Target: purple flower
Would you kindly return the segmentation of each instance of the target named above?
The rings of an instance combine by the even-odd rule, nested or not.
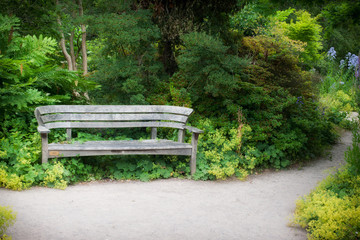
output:
[[[349,57],[348,62],[348,69],[352,69],[353,68],[355,69],[358,65],[359,57],[357,55],[353,54]]]
[[[296,104],[300,105],[300,106],[304,104],[302,100],[302,96],[301,96],[297,97],[297,99]]]
[[[360,55],[359,53],[358,60],[357,69],[355,71],[355,77],[358,78],[359,78],[360,72]]]
[[[345,65],[345,61],[343,58],[340,62],[339,68],[340,66],[341,70]]]
[[[327,56],[331,59],[335,59],[336,57],[336,52],[334,48],[335,47],[331,47],[327,53]]]

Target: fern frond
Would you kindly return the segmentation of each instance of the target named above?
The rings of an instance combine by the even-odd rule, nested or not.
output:
[[[38,37],[29,35],[22,38],[16,38],[10,45],[8,49],[8,53],[13,55],[14,59],[20,59],[25,60],[29,63],[37,67],[44,65],[50,59],[48,55],[54,52],[57,43],[55,39],[48,37],[44,37],[41,35]]]

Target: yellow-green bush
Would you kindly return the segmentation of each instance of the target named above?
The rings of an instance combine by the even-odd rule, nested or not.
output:
[[[60,163],[54,163],[42,165],[38,164],[39,160],[40,160],[41,146],[40,138],[38,133],[33,133],[25,134],[19,131],[10,131],[6,137],[0,139],[0,147],[3,151],[0,151],[0,187],[3,187],[14,190],[23,190],[35,185],[40,185],[62,189],[66,188],[67,183],[64,179],[64,166]]]
[[[321,105],[329,109],[333,109],[339,111],[350,112],[356,110],[356,103],[354,99],[354,93],[350,92],[351,93],[346,93],[342,90],[340,90],[334,93],[330,93],[321,95],[319,100]]]
[[[334,240],[352,239],[356,240],[360,239],[360,174],[357,168],[359,164],[360,158],[358,145],[360,141],[360,136],[357,127],[353,132],[353,147],[346,152],[345,157],[348,164],[345,167],[334,174],[329,176],[318,185],[317,188],[308,195],[297,201],[297,205],[293,222],[308,230],[309,235],[309,239]]]
[[[0,240],[11,240],[11,237],[7,236],[5,233],[8,227],[9,227],[15,223],[16,217],[16,213],[14,213],[10,207],[8,207],[0,206]]]
[[[295,213],[294,223],[299,224],[301,227],[306,228],[309,233],[309,239],[324,239],[328,240],[343,239],[358,239],[360,236],[360,196],[355,195],[350,197],[348,196],[341,198],[338,195],[326,190],[319,189],[297,202],[297,209]]]
[[[210,119],[200,120],[200,128],[205,130],[207,134],[203,134],[199,137],[198,160],[198,170],[195,176],[196,179],[225,179],[230,176],[236,175],[238,178],[243,179],[247,177],[249,171],[255,167],[256,163],[256,159],[247,150],[244,155],[240,154],[240,151],[242,143],[242,137],[252,131],[249,125],[241,124],[241,127],[236,128],[232,127],[227,131],[224,128],[218,129],[214,127],[215,124]]]
[[[45,171],[45,175],[42,184],[44,186],[52,187],[60,189],[64,189],[67,187],[67,183],[63,178],[64,171],[64,167],[61,162],[57,162],[53,165],[50,165],[48,169]]]

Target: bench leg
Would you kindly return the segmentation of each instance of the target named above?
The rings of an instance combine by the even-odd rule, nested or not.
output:
[[[67,133],[66,141],[70,142],[72,137],[72,129],[70,128],[68,129],[66,129],[66,135]]]
[[[42,145],[42,164],[47,163],[48,161],[48,134],[46,133],[41,133]]]
[[[153,127],[152,129],[151,127],[151,139],[156,139],[157,137],[157,128]]]
[[[190,162],[190,171],[191,175],[194,175],[196,171],[196,160],[197,150],[197,146],[199,134],[197,133],[193,133],[192,136],[192,150]]]
[[[179,129],[178,134],[178,142],[179,142],[183,143],[185,138],[185,131],[181,129]]]

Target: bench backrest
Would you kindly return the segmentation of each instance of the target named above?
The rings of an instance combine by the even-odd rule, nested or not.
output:
[[[50,106],[43,106],[35,108],[35,115],[40,126],[43,126],[49,129],[60,128],[120,128],[143,127],[165,127],[181,129],[187,121],[189,116],[193,111],[192,109],[184,107],[160,105],[54,105]]]

